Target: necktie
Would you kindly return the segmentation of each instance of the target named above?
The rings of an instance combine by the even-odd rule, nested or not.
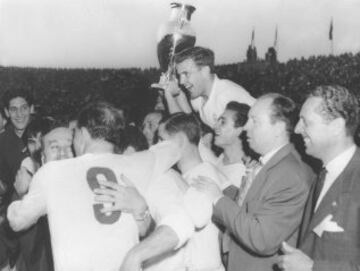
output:
[[[322,168],[322,169],[319,174],[317,181],[316,185],[315,183],[315,188],[313,193],[312,206],[312,213],[316,212],[315,211],[316,205],[323,187],[325,182],[327,172],[326,168]]]
[[[243,203],[247,193],[253,181],[255,176],[258,172],[260,168],[263,165],[259,162],[252,162],[246,166],[246,169],[245,174],[242,178],[236,200],[238,205],[241,207]],[[222,238],[221,242],[222,248],[222,253],[227,253],[229,252],[229,248],[230,240],[231,240],[230,233],[226,230],[223,235]]]
[[[242,205],[248,191],[253,181],[255,176],[258,172],[261,166],[261,162],[257,162],[252,164],[246,168],[246,173],[242,178],[241,184],[239,188],[239,190],[237,202],[240,207]]]

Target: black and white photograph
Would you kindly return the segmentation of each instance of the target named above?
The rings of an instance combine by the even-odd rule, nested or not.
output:
[[[360,0],[9,0],[0,0],[0,271],[360,271],[360,148]]]

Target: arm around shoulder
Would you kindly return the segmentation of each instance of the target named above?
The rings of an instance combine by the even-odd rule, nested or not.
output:
[[[46,214],[46,203],[45,192],[43,187],[42,180],[44,175],[40,173],[35,174],[31,182],[30,187],[28,193],[24,196],[22,200],[15,201],[8,206],[7,216],[10,225],[14,231],[18,231],[26,229],[37,222],[40,217]]]
[[[140,271],[142,266],[144,262],[154,257],[159,256],[174,249],[177,245],[179,241],[177,235],[170,227],[166,226],[160,226],[149,236],[129,251],[124,260],[120,269],[122,271]]]

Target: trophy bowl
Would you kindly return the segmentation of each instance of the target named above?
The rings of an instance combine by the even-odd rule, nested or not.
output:
[[[173,59],[175,54],[187,48],[195,46],[196,39],[195,32],[192,27],[190,23],[191,15],[195,11],[195,7],[188,5],[176,2],[177,3],[171,3],[171,13],[169,21],[160,27],[158,34],[158,38],[157,53],[158,59],[160,66],[161,72],[169,72],[169,69],[173,69]]]

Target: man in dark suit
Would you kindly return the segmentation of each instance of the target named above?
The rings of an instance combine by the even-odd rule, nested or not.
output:
[[[3,96],[4,110],[6,115],[9,119],[9,124],[4,132],[0,134],[0,179],[3,185],[3,189],[2,198],[0,202],[0,219],[6,217],[6,210],[11,201],[14,196],[14,189],[13,185],[15,180],[15,176],[23,159],[28,156],[27,146],[24,142],[27,138],[26,129],[31,119],[31,115],[34,111],[33,100],[31,93],[21,88],[14,88],[7,91]],[[18,257],[19,251],[19,240],[24,236],[30,236],[34,231],[30,230],[20,236],[11,231],[5,218],[2,224],[0,222],[0,266],[14,265]],[[21,251],[28,250],[21,245]]]
[[[228,271],[245,271],[274,270],[278,252],[284,240],[295,245],[298,235],[298,228],[300,224],[305,203],[308,195],[309,185],[312,174],[310,170],[301,160],[300,156],[289,142],[289,138],[295,124],[296,114],[295,105],[292,100],[279,94],[268,94],[259,98],[249,112],[249,120],[245,127],[247,131],[250,146],[261,155],[261,168],[254,168],[253,177],[246,181],[253,180],[245,196],[240,189],[242,203],[235,201],[224,195],[218,187],[203,179],[198,182],[197,188],[207,193],[213,201],[214,205],[213,219],[229,231],[231,238],[229,246]]]
[[[323,161],[323,169],[318,179],[311,188],[304,215],[299,242],[299,249],[294,248],[285,243],[283,245],[284,256],[279,257],[278,264],[284,270],[322,270],[326,271],[337,270],[360,270],[360,155],[360,151],[356,146],[353,138],[359,121],[359,110],[357,98],[346,89],[339,86],[320,86],[311,93],[302,107],[299,120],[295,131],[303,136],[307,153]]]

